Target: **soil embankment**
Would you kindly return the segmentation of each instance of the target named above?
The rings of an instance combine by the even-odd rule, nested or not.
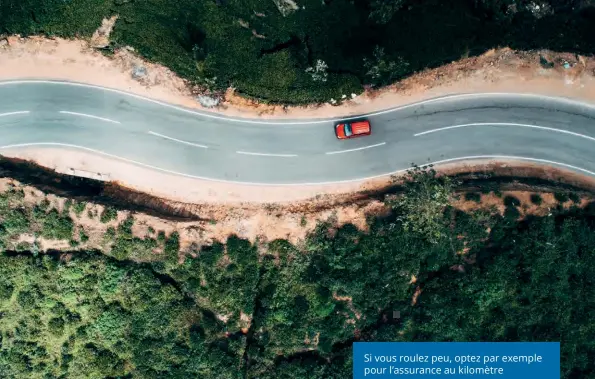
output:
[[[179,230],[182,237],[185,230],[198,231],[204,241],[223,240],[232,234],[251,240],[289,239],[293,242],[301,241],[321,221],[331,220],[337,224],[351,223],[361,229],[366,229],[368,217],[384,214],[388,211],[383,202],[386,195],[399,193],[402,189],[398,179],[368,184],[365,190],[351,193],[321,196],[289,203],[253,203],[247,202],[230,205],[225,203],[190,203],[170,200],[137,191],[117,183],[81,178],[59,173],[22,160],[2,158],[0,162],[0,176],[16,180],[23,185],[35,188],[43,193],[90,203],[113,207],[127,212],[138,213],[142,223],[149,225],[154,223],[162,229]],[[476,202],[460,200],[455,206],[467,209],[498,201],[493,197],[511,195],[521,198],[527,198],[533,193],[541,193],[546,207],[548,199],[559,193],[570,193],[588,202],[595,197],[595,179],[563,170],[515,162],[499,163],[482,162],[471,165],[447,165],[438,167],[439,171],[452,176],[459,182],[456,192],[463,193],[472,192],[481,194],[481,201]],[[527,212],[540,211],[527,209]]]

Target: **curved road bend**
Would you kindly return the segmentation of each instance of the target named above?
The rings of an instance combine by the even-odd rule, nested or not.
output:
[[[73,149],[85,148],[163,170],[200,178],[248,183],[277,184],[309,184],[356,180],[389,174],[416,164],[454,160],[465,157],[505,156],[521,157],[555,165],[562,165],[583,173],[595,175],[595,107],[569,100],[527,95],[499,94],[459,95],[442,98],[370,114],[373,131],[372,136],[348,141],[337,141],[333,131],[334,120],[271,120],[230,118],[212,113],[195,111],[166,104],[118,91],[66,82],[19,81],[0,83],[0,151],[37,146],[61,144]]]

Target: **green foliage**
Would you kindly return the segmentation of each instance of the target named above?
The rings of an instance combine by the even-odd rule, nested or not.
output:
[[[465,194],[465,200],[469,201],[473,201],[479,203],[481,202],[481,194],[476,192],[468,192],[466,193]]]
[[[569,196],[568,193],[564,192],[556,192],[555,194],[554,192],[554,197],[559,203],[563,203],[569,200]]]
[[[14,287],[10,284],[6,282],[2,282],[1,284],[0,282],[0,300],[5,300],[10,299],[13,293],[14,289]]]
[[[100,217],[100,220],[102,223],[106,223],[112,220],[116,219],[118,214],[116,209],[115,208],[110,206],[106,206],[103,210]]]
[[[517,207],[521,205],[521,202],[516,197],[509,195],[503,199],[503,201],[505,206],[508,207]]]
[[[85,233],[84,229],[80,228],[79,231],[79,241],[83,243],[87,242],[89,240],[89,236]]]
[[[73,200],[69,199],[67,199],[66,201],[65,199],[63,211],[66,213],[68,213],[73,204]]]
[[[581,200],[579,195],[573,192],[570,192],[568,195],[569,199],[574,203],[576,204],[580,204]]]
[[[0,332],[2,336],[2,347],[0,351],[0,367],[4,376],[17,378],[44,377],[61,377],[78,378],[101,377],[211,377],[236,378],[238,367],[232,363],[241,361],[231,348],[221,350],[218,346],[221,341],[220,329],[200,328],[200,338],[191,343],[189,337],[199,325],[206,325],[202,311],[191,301],[169,284],[163,283],[149,270],[139,267],[121,265],[104,257],[84,253],[65,263],[48,256],[37,258],[22,256],[0,256],[0,276],[4,281],[0,287]],[[15,301],[8,301],[13,291],[17,293]]]
[[[546,49],[589,54],[593,51],[589,13],[581,6],[570,6],[559,1],[549,1],[554,13],[545,17],[537,17],[528,9],[529,1],[495,0],[444,2],[437,1],[407,2],[400,0],[329,1],[303,0],[298,2],[298,8],[284,15],[272,1],[248,0],[205,1],[183,0],[168,2],[161,0],[3,0],[0,4],[0,25],[5,33],[28,35],[42,33],[52,36],[73,37],[90,37],[105,17],[120,16],[111,35],[112,44],[104,50],[109,54],[119,47],[130,45],[142,56],[151,61],[162,63],[187,80],[218,91],[232,85],[240,93],[267,101],[291,104],[324,101],[362,91],[364,83],[382,85],[430,67],[435,67],[469,55],[477,55],[499,45],[528,50]],[[308,69],[316,66],[319,60],[328,64],[326,81],[313,81]]]
[[[254,299],[256,295],[256,287],[259,276],[257,251],[255,246],[251,245],[248,241],[233,237],[228,238],[226,246],[216,244],[200,251],[198,258],[186,257],[184,264],[180,266],[177,261],[178,243],[178,236],[175,232],[165,243],[165,251],[166,261],[153,264],[155,269],[175,279],[186,292],[198,299],[199,305],[210,309],[217,314],[229,316],[229,325],[240,325],[241,312],[250,316],[254,311]]]
[[[2,215],[2,221],[3,229],[6,233],[11,234],[19,234],[28,231],[30,227],[29,217],[23,209],[10,209],[4,211]]]
[[[593,341],[586,336],[595,332],[595,327],[591,321],[595,315],[595,311],[591,304],[595,289],[589,282],[595,273],[593,261],[595,235],[592,231],[592,221],[584,217],[563,216],[557,219],[550,217],[532,220],[529,224],[514,226],[512,232],[500,233],[501,224],[492,235],[492,243],[499,248],[488,251],[477,251],[481,258],[475,266],[469,268],[466,274],[444,274],[427,281],[419,300],[421,307],[414,334],[425,341],[558,341],[562,338],[565,342],[561,347],[561,369],[563,378],[588,377],[593,369],[593,362],[588,358],[595,347]]]
[[[508,206],[505,208],[504,217],[505,219],[512,223],[517,221],[520,216],[520,212],[517,207],[512,206]]]
[[[395,13],[402,8],[405,0],[372,0],[370,3],[371,10],[369,14],[369,18],[376,22],[380,24],[384,24],[388,23]]]
[[[74,226],[72,220],[68,214],[62,214],[53,208],[48,212],[41,207],[38,206],[33,209],[33,217],[36,223],[40,224],[40,235],[45,238],[49,239],[64,240],[71,240]]]
[[[374,85],[385,85],[393,82],[407,74],[409,65],[402,57],[396,57],[395,60],[389,60],[388,61],[383,48],[376,46],[373,52],[373,58],[371,59],[364,58],[364,66],[366,73],[367,83]]]
[[[542,204],[543,200],[540,194],[538,194],[534,193],[536,194],[531,194],[530,199],[530,200],[533,204],[538,205],[538,206]]]
[[[449,177],[438,177],[436,171],[430,166],[415,166],[407,172],[404,194],[389,199],[388,203],[398,214],[398,219],[406,230],[425,237],[430,243],[437,243],[444,236],[444,211],[449,204],[453,195],[453,183]]]
[[[111,243],[113,257],[80,251],[62,257],[35,253],[35,244],[23,243],[0,256],[0,371],[3,377],[26,378],[66,377],[71,378],[133,377],[146,378],[295,378],[338,379],[351,376],[352,341],[563,341],[561,368],[563,378],[588,377],[593,372],[595,299],[595,213],[592,208],[555,211],[554,216],[519,218],[518,199],[507,197],[504,217],[489,208],[468,214],[448,206],[454,184],[437,176],[431,168],[416,168],[409,171],[402,198],[389,199],[396,212],[384,218],[370,219],[366,232],[348,224],[338,227],[333,220],[321,224],[297,247],[283,239],[257,245],[233,236],[224,241],[193,250],[197,257],[180,255],[180,237],[177,232],[141,239],[132,234],[134,219],[132,215],[114,228],[110,226],[104,238]],[[0,195],[0,222],[3,241],[12,242],[8,229],[35,234],[50,226],[52,235],[72,235],[72,228],[58,226],[67,215],[58,213],[48,201],[33,210],[22,207],[22,194],[17,190]],[[13,222],[12,210],[18,210],[28,222]],[[401,320],[392,320],[392,311],[401,311]],[[423,289],[413,305],[411,301],[418,287]],[[80,228],[77,240],[84,241],[84,231]],[[424,213],[425,217],[411,216],[407,212]]]
[[[134,218],[130,216],[120,224],[117,231],[112,227],[108,228],[105,237],[106,241],[113,241],[110,254],[118,260],[125,260],[129,259],[134,260],[151,260],[155,255],[155,251],[158,247],[158,242],[150,237],[140,238],[132,234],[132,226],[134,222]]]

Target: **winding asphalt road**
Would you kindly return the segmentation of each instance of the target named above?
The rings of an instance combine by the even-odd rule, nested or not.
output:
[[[70,149],[84,149],[164,171],[206,179],[257,184],[315,184],[365,179],[385,175],[408,168],[411,164],[440,163],[473,158],[516,158],[562,167],[595,176],[595,106],[560,98],[551,98],[533,95],[493,94],[458,95],[440,98],[367,115],[372,124],[372,136],[345,141],[336,140],[333,127],[336,120],[285,120],[239,119],[178,107],[118,91],[69,82],[17,81],[0,83],[0,153],[35,146],[60,146]]]

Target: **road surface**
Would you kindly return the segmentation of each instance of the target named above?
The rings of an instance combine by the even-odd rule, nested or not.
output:
[[[213,113],[190,110],[118,91],[74,83],[41,81],[0,82],[0,153],[30,147],[51,146],[86,150],[159,170],[197,178],[255,184],[316,184],[360,180],[390,174],[417,164],[449,162],[472,158],[511,157],[563,167],[585,174],[595,175],[595,106],[560,98],[551,98],[533,95],[495,94],[456,95],[369,114],[373,132],[371,136],[345,141],[336,140],[333,127],[336,120],[272,120],[231,118]]]

